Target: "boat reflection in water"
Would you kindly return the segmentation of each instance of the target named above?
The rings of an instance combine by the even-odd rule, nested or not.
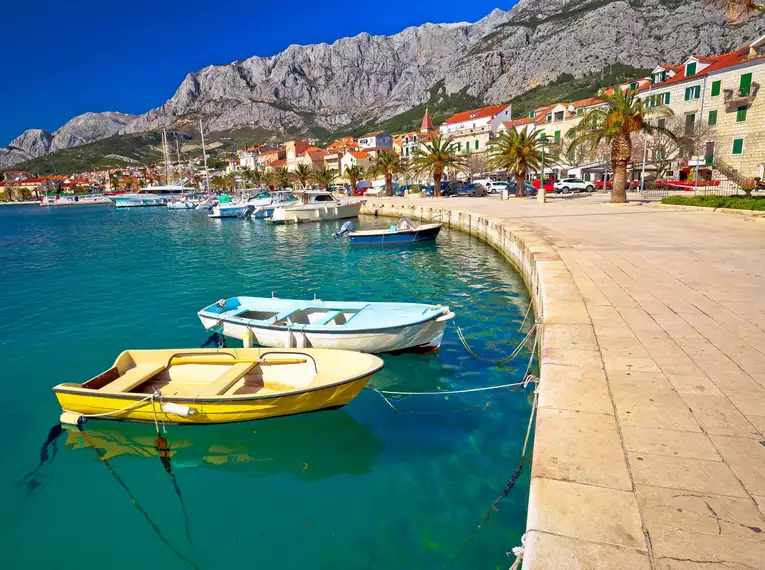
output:
[[[315,414],[309,414],[264,420],[254,424],[227,424],[204,427],[174,426],[168,429],[170,460],[175,471],[192,467],[226,468],[255,478],[284,473],[288,473],[303,481],[318,480],[341,474],[359,475],[371,472],[384,446],[368,426],[359,423],[346,412],[338,410]],[[91,447],[97,447],[103,459],[111,460],[117,457],[133,457],[156,461],[158,454],[155,444],[157,436],[154,425],[91,421],[83,426],[84,434],[77,429],[67,429],[66,444],[69,448],[93,453]]]

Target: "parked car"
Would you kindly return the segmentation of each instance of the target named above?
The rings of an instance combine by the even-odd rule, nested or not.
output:
[[[487,190],[481,185],[473,183],[469,183],[461,186],[456,189],[455,196],[468,196],[466,197],[487,196]]]
[[[460,189],[465,186],[465,183],[460,181],[441,181],[441,196],[452,196],[457,195]]]
[[[544,188],[546,192],[555,192],[554,185],[554,181],[550,179],[546,179],[544,183]],[[538,190],[540,186],[540,181],[541,180],[537,179],[532,182],[533,187]]]
[[[566,194],[572,192],[595,192],[595,185],[591,182],[587,182],[581,179],[575,178],[565,178],[558,181],[554,184],[554,189],[559,192]]]
[[[501,193],[503,190],[508,189],[508,183],[501,181],[489,181],[484,183],[475,182],[485,188],[488,193],[493,194]]]
[[[538,192],[538,189],[528,182],[524,182],[524,191],[523,195],[526,197],[531,196],[536,196]],[[517,195],[517,185],[515,181],[513,181],[508,183],[508,191],[511,197]]]

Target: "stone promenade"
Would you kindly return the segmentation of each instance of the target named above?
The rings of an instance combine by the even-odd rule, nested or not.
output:
[[[518,265],[532,290],[538,316],[543,320],[540,393],[523,570],[680,570],[765,569],[765,223],[720,213],[668,209],[647,205],[616,206],[604,203],[605,197],[557,198],[544,205],[530,200],[483,198],[409,199],[369,199],[365,210],[390,215],[440,219],[489,241]]]

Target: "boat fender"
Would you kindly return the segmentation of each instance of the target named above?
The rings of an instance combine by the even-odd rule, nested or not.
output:
[[[167,414],[171,414],[176,415],[182,417],[188,417],[196,413],[195,409],[189,406],[184,405],[171,402],[161,404],[161,410]]]
[[[297,333],[296,335],[295,333],[296,341],[296,348],[302,349],[306,348],[307,342],[307,340],[304,333]]]
[[[290,331],[288,331],[288,335],[285,348],[295,348],[296,346],[296,341],[295,334]]]
[[[251,331],[249,328],[245,328],[242,338],[244,348],[252,348],[253,344],[253,336]]]
[[[87,421],[86,417],[80,414],[75,412],[66,411],[61,414],[60,419],[60,423],[66,425],[78,426],[83,424]]]

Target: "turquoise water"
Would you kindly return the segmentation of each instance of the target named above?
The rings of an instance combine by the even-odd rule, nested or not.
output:
[[[353,249],[330,237],[340,223],[272,227],[260,221],[210,220],[201,212],[157,209],[119,210],[97,206],[50,209],[21,206],[0,208],[0,296],[5,312],[0,324],[0,359],[2,366],[0,429],[4,460],[0,475],[0,568],[160,567],[164,568],[365,569],[507,568],[513,561],[504,553],[519,543],[525,522],[530,462],[517,485],[479,532],[475,530],[517,465],[530,410],[529,391],[498,391],[446,396],[406,396],[393,400],[395,411],[369,389],[342,410],[226,426],[168,426],[173,472],[183,503],[153,449],[154,426],[88,421],[85,433],[63,432],[39,469],[41,446],[61,412],[49,387],[63,381],[81,382],[107,368],[123,348],[196,347],[208,338],[195,312],[216,299],[241,294],[355,300],[449,303],[475,351],[497,358],[510,352],[524,334],[517,332],[530,301],[520,278],[497,253],[476,238],[444,229],[436,246]],[[439,354],[384,356],[386,367],[372,380],[379,388],[400,391],[429,391],[494,385],[521,381],[529,356],[527,352],[502,370],[476,360],[465,351],[450,324]],[[390,225],[392,220],[362,216],[356,225],[366,228]],[[156,527],[152,526],[131,500],[131,494]]]

